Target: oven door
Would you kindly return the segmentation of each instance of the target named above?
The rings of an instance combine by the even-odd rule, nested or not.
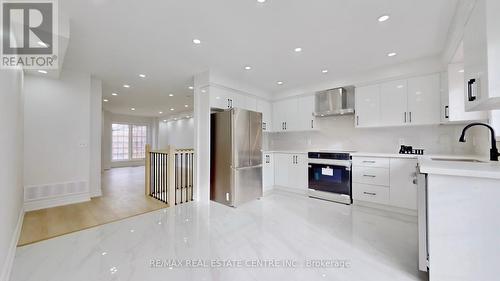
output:
[[[325,164],[309,163],[308,174],[309,189],[313,189],[317,191],[321,191],[340,194],[351,195],[351,169],[350,164],[348,165]]]

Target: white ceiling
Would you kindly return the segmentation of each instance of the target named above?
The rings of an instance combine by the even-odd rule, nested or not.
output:
[[[269,0],[263,5],[254,0],[175,0],[151,1],[123,0],[59,0],[62,11],[67,12],[71,20],[71,40],[65,62],[65,67],[89,72],[104,81],[103,94],[109,101],[103,106],[112,112],[152,116],[157,116],[159,111],[170,114],[170,108],[175,108],[174,112],[185,111],[184,104],[192,105],[192,93],[188,88],[191,84],[193,75],[208,69],[216,69],[232,79],[244,82],[271,94],[286,91],[306,85],[312,85],[359,72],[441,53],[445,45],[448,31],[458,0]],[[376,18],[387,13],[392,17],[387,22],[379,23]],[[192,43],[194,37],[203,41],[199,46]],[[398,56],[387,58],[388,52],[397,52]],[[300,54],[293,51],[296,46],[304,50]],[[141,73],[148,75],[143,80],[137,76]],[[244,70],[245,65],[253,66],[251,71]],[[124,83],[132,85],[130,89],[122,88]],[[113,91],[119,93],[117,97],[110,96]],[[327,74],[320,73],[322,69],[329,69]],[[278,86],[276,81],[284,81],[284,85]],[[130,107],[135,107],[137,111],[130,111]],[[170,92],[176,96],[169,97]]]

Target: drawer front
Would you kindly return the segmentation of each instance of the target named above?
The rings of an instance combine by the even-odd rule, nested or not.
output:
[[[353,183],[352,192],[353,190],[353,199],[356,200],[368,202],[381,204],[388,205],[390,200],[390,191],[389,187],[369,185],[358,183]]]
[[[355,166],[353,169],[353,182],[372,185],[389,186],[390,184],[390,170],[385,168],[366,167]]]
[[[368,157],[354,157],[352,158],[353,166],[374,167],[385,168],[389,168],[390,166],[390,159],[388,158]]]

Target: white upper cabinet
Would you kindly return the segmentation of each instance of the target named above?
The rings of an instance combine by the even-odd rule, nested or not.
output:
[[[407,94],[407,80],[398,80],[400,81],[395,81],[384,83],[380,85],[380,123],[384,126],[400,126],[408,123],[407,108],[408,97]]]
[[[238,95],[227,90],[222,88],[210,86],[210,106],[213,108],[226,109],[236,107],[238,107]]]
[[[298,98],[298,103],[297,126],[297,130],[305,131],[318,129],[314,114],[313,116],[315,105],[314,107],[315,99],[315,95],[310,95]]]
[[[380,122],[380,85],[371,85],[373,86],[368,86],[356,88],[355,97],[355,111],[356,115],[355,117],[356,127],[372,127],[379,126]]]
[[[274,131],[278,132],[283,131],[295,131],[299,129],[298,104],[298,98],[292,98],[273,103],[273,125]]]
[[[370,127],[382,127],[401,126],[420,125],[439,124],[441,120],[440,115],[441,110],[440,77],[440,73],[436,74],[388,82],[380,84],[361,87],[356,89],[356,109],[355,124],[357,128]]]
[[[314,95],[298,97],[279,101],[273,103],[273,123],[273,131],[277,132],[284,131],[303,131],[318,129],[315,118],[313,115],[314,109]]]
[[[411,124],[420,125],[437,124],[441,122],[440,115],[441,98],[440,87],[440,74],[434,74],[425,76],[408,79],[407,85],[408,89],[408,112],[407,121]]]
[[[477,0],[475,5],[464,30],[464,64],[465,74],[464,78],[465,92],[465,105],[466,111],[474,111],[500,108],[500,63],[500,44],[498,44],[500,37],[500,1],[496,0]]]
[[[447,90],[442,94],[444,95],[443,100],[447,101],[443,108],[444,112],[442,113],[442,117],[445,117],[446,121],[451,122],[464,122],[482,120],[486,120],[488,117],[486,111],[468,112],[465,111],[465,101],[464,68],[464,63],[456,63],[448,65],[447,80],[448,85]]]
[[[272,106],[270,102],[264,100],[258,99],[257,102],[257,112],[261,112],[262,114],[262,127],[263,131],[268,132],[273,131],[272,122]]]
[[[285,131],[285,127],[286,113],[285,109],[286,103],[285,101],[277,101],[279,102],[274,102],[272,105],[272,112],[273,110],[272,121],[273,131],[277,132],[284,131]]]

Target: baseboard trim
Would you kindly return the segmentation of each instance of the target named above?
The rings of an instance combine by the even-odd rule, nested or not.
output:
[[[9,281],[15,257],[17,245],[20,236],[23,223],[24,215],[25,211],[22,207],[21,209],[16,227],[16,228],[12,236],[10,244],[4,264],[3,264],[1,273],[0,277],[0,281]]]
[[[66,205],[78,203],[85,202],[90,200],[90,193],[78,193],[76,194],[70,194],[63,196],[50,198],[46,198],[30,201],[24,201],[24,209],[26,212],[36,210]]]

